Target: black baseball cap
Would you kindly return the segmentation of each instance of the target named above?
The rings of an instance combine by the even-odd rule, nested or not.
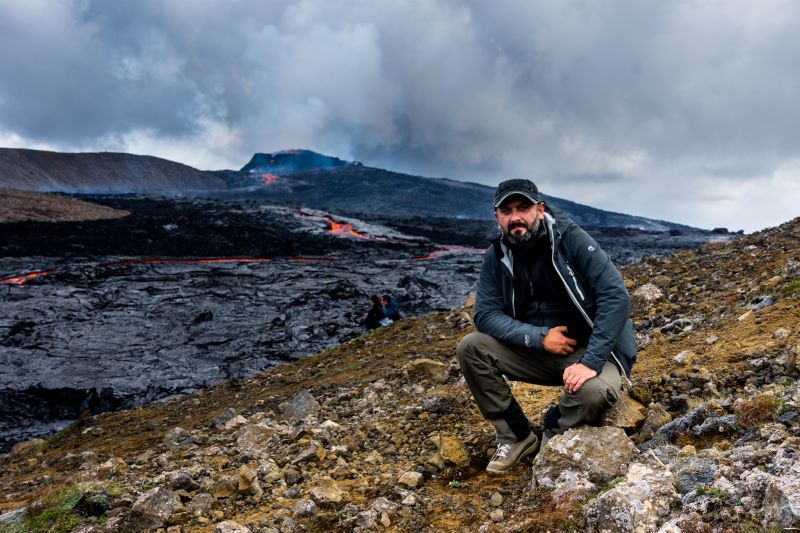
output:
[[[526,197],[530,200],[535,203],[541,202],[541,198],[537,186],[531,181],[527,179],[512,179],[501,182],[497,187],[494,197],[494,209],[498,208],[506,199],[513,195],[521,195]]]

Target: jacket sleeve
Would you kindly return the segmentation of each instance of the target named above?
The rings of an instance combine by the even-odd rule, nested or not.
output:
[[[501,278],[503,266],[494,258],[494,251],[490,248],[485,255],[479,279],[476,300],[475,325],[478,331],[489,335],[499,340],[515,345],[532,349],[541,349],[542,340],[550,328],[534,326],[515,319],[504,311],[504,296]],[[509,300],[509,308],[514,306]]]
[[[579,362],[600,373],[604,364],[609,358],[619,335],[629,318],[630,308],[630,298],[622,277],[607,255],[587,233],[576,225],[566,233],[564,245],[571,264],[594,299],[596,310],[592,331],[585,354]]]

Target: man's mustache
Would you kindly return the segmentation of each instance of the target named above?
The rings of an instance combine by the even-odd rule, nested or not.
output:
[[[509,224],[509,231],[517,227],[521,227],[524,228],[529,229],[527,225],[523,222],[515,222],[517,223],[513,223]]]

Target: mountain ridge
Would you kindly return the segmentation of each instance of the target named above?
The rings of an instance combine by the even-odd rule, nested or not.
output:
[[[26,190],[83,193],[139,193],[206,196],[220,198],[251,199],[345,212],[400,216],[439,216],[485,220],[492,220],[491,202],[493,187],[445,178],[427,178],[376,168],[303,149],[255,154],[241,170],[206,171],[152,156],[110,152],[90,153],[63,153],[24,149],[0,148],[0,187]],[[544,194],[546,202],[567,212],[579,225],[591,228],[608,227],[649,231],[707,231],[677,223],[606,211]]]

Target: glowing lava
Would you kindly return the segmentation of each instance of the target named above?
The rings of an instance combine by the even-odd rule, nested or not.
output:
[[[262,177],[264,186],[268,186],[275,182],[279,179],[276,175],[268,173],[262,173],[261,176]],[[270,161],[270,164],[272,164],[272,161]]]
[[[326,234],[342,237],[352,237],[364,240],[385,240],[383,239],[374,239],[367,235],[361,234],[355,231],[350,223],[337,222],[331,216],[323,216],[313,215],[305,212],[298,208],[297,211],[302,217],[306,217],[318,220],[323,220],[329,224],[329,229],[325,230]]]
[[[455,245],[436,245],[437,250],[425,256],[414,257],[413,261],[429,260],[441,256],[459,253],[483,253],[483,250],[478,249],[465,246]]]
[[[20,285],[25,283],[31,279],[41,276],[57,272],[57,270],[49,270],[45,271],[40,271],[17,276],[0,279],[0,284],[15,284]]]
[[[369,236],[361,234],[353,230],[351,223],[341,223],[337,222],[330,217],[322,217],[330,224],[330,228],[325,232],[328,234],[345,237],[353,237],[365,240],[370,240]]]

